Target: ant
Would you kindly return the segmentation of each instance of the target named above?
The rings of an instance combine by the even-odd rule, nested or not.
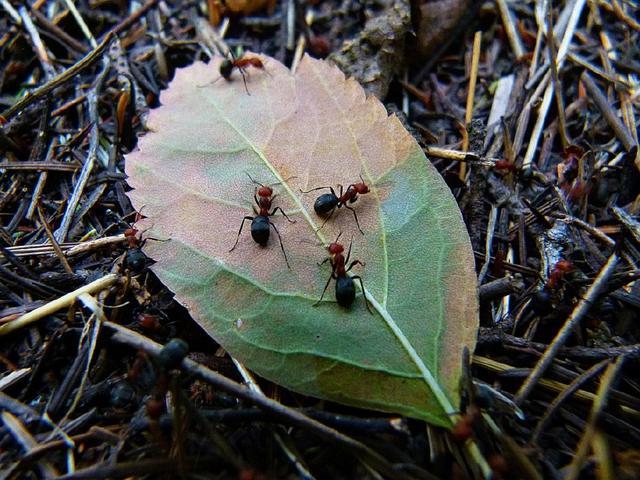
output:
[[[549,279],[547,283],[547,287],[552,290],[557,289],[560,285],[566,274],[571,272],[574,270],[574,266],[572,262],[568,260],[564,259],[560,259],[554,266],[550,274]]]
[[[276,207],[269,213],[273,201],[277,195],[273,195],[273,189],[256,181],[247,173],[252,182],[257,185],[254,194],[254,200],[259,209],[258,211],[253,206],[253,210],[256,215],[255,217],[249,216],[245,216],[242,221],[235,244],[229,251],[233,251],[237,246],[244,224],[246,220],[251,220],[251,234],[254,241],[262,246],[266,245],[270,236],[270,228],[272,226],[278,236],[281,248],[288,267],[290,267],[280,234],[275,224],[270,221],[268,217],[272,216],[279,210],[290,223],[295,223],[295,220],[291,220],[282,209],[281,207]]]
[[[234,68],[237,68],[242,77],[245,89],[248,95],[250,95],[247,85],[245,71],[247,67],[251,66],[255,68],[261,69],[267,73],[264,67],[264,65],[261,59],[257,57],[246,57],[246,55],[236,59],[230,51],[229,53],[233,59],[225,58],[220,64],[219,70],[221,77],[230,82],[232,73]]]
[[[564,259],[560,259],[554,266],[551,271],[548,280],[545,285],[534,293],[531,299],[532,308],[540,315],[549,315],[553,310],[552,299],[553,301],[553,292],[558,290],[564,280],[566,275],[574,270],[574,266],[571,261]]]
[[[516,165],[508,160],[504,159],[500,159],[495,162],[494,167],[495,170],[507,171],[512,173],[516,171],[517,169]]]
[[[320,216],[326,216],[325,220],[318,230],[322,229],[337,208],[344,207],[352,211],[358,228],[363,235],[365,235],[360,226],[357,215],[354,209],[350,207],[347,203],[352,204],[357,200],[358,195],[368,194],[371,190],[360,175],[361,182],[349,185],[343,194],[343,186],[339,184],[340,196],[336,195],[334,188],[329,186],[320,187],[305,191],[299,190],[303,193],[309,193],[313,191],[329,188],[331,193],[321,194],[314,203],[314,211]]]
[[[341,306],[347,308],[351,306],[355,299],[355,287],[354,280],[358,279],[361,286],[366,306],[370,314],[373,314],[366,298],[363,282],[361,276],[348,276],[347,273],[356,265],[366,266],[362,261],[354,260],[346,269],[345,266],[349,260],[351,252],[352,242],[350,242],[349,249],[346,258],[343,256],[344,248],[338,241],[342,233],[340,233],[334,242],[327,247],[330,256],[317,265],[321,266],[329,260],[332,268],[332,272],[325,286],[320,299],[313,305],[316,306],[320,304],[329,285],[331,279],[336,279],[336,285],[335,292],[337,303]]]

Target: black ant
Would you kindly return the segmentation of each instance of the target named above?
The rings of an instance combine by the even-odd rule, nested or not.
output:
[[[251,66],[255,68],[261,69],[267,73],[264,67],[264,65],[261,59],[257,57],[247,57],[244,55],[237,60],[230,51],[231,59],[226,58],[220,63],[219,70],[221,77],[230,82],[234,67],[237,68],[242,77],[245,89],[248,95],[250,95],[247,85],[245,71],[247,67]]]
[[[357,200],[358,196],[371,192],[369,186],[365,183],[363,178],[360,176],[361,182],[349,185],[343,194],[343,186],[339,184],[340,196],[336,195],[334,188],[329,186],[320,187],[305,191],[299,190],[303,193],[309,193],[313,191],[329,188],[331,193],[320,195],[316,200],[314,204],[315,213],[321,216],[328,216],[318,230],[322,229],[337,208],[344,207],[352,211],[358,228],[363,235],[364,233],[359,224],[358,218],[354,209],[350,207],[347,203],[352,204]]]
[[[259,208],[258,212],[254,206],[253,210],[256,215],[255,217],[249,216],[244,217],[239,230],[235,244],[229,251],[233,251],[237,246],[244,224],[245,220],[251,220],[251,234],[254,241],[262,246],[266,245],[270,236],[270,228],[272,226],[278,236],[283,254],[288,267],[290,267],[280,234],[275,224],[270,221],[268,217],[272,216],[279,210],[290,223],[295,223],[295,221],[290,219],[282,209],[281,207],[276,207],[269,213],[273,201],[277,195],[273,195],[273,189],[256,181],[248,174],[247,174],[253,183],[257,185],[254,194],[254,201]]]
[[[366,297],[363,282],[361,276],[348,276],[347,273],[356,265],[366,266],[362,261],[354,260],[346,269],[345,266],[350,258],[352,242],[350,242],[349,248],[346,259],[343,255],[344,247],[338,241],[342,233],[340,233],[334,242],[327,247],[330,256],[317,265],[321,266],[329,260],[332,268],[332,272],[325,286],[320,298],[313,306],[319,305],[330,283],[331,279],[336,279],[336,285],[335,292],[337,303],[341,306],[347,308],[351,306],[355,299],[355,287],[354,280],[358,279],[361,286],[366,306],[370,313],[372,313]]]

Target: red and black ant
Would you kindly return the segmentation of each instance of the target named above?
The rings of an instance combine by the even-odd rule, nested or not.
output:
[[[259,211],[253,206],[253,210],[256,215],[255,217],[249,216],[245,216],[242,221],[235,244],[229,251],[233,251],[237,246],[245,221],[251,220],[251,234],[254,241],[262,246],[266,245],[270,236],[270,227],[272,227],[278,236],[282,252],[288,267],[290,267],[280,234],[275,224],[270,221],[268,217],[272,216],[279,210],[290,223],[295,223],[295,220],[291,220],[282,209],[281,207],[276,207],[269,213],[273,201],[277,195],[273,195],[273,189],[256,181],[248,174],[247,174],[253,183],[257,185],[254,194],[255,204],[259,207]]]
[[[571,261],[564,259],[560,259],[554,266],[551,271],[548,280],[544,286],[533,294],[531,298],[531,305],[535,312],[541,315],[547,315],[553,311],[552,298],[553,300],[553,292],[559,289],[566,275],[574,270],[575,267]]]
[[[511,173],[516,172],[517,168],[515,164],[506,159],[502,159],[495,161],[494,168],[496,170],[506,171]]]
[[[329,188],[331,193],[320,195],[316,200],[314,204],[314,211],[320,216],[326,216],[326,218],[318,230],[322,229],[337,208],[344,207],[352,211],[358,228],[363,235],[364,233],[359,224],[358,218],[354,209],[350,207],[347,203],[352,204],[357,200],[358,195],[368,194],[371,190],[360,175],[361,182],[349,185],[343,194],[343,186],[338,184],[340,195],[336,195],[334,188],[329,186],[320,187],[305,191],[299,190],[303,193],[309,193],[313,191]]]
[[[547,283],[547,287],[552,290],[557,289],[560,285],[566,274],[571,272],[574,270],[574,266],[572,262],[568,260],[564,259],[560,259],[554,266],[550,274],[549,279]]]
[[[335,292],[337,303],[341,306],[347,308],[351,306],[355,299],[355,287],[354,280],[358,279],[361,286],[366,307],[372,313],[366,297],[363,282],[361,276],[348,276],[347,273],[356,265],[366,266],[362,261],[354,260],[346,269],[345,265],[349,262],[351,252],[352,242],[350,242],[349,249],[346,258],[343,256],[344,248],[338,241],[342,233],[340,233],[334,242],[327,247],[330,256],[317,265],[322,265],[328,261],[330,261],[332,272],[323,290],[321,297],[314,305],[315,306],[320,304],[332,278],[336,280],[336,285]]]
[[[250,95],[247,85],[245,71],[247,67],[251,66],[255,68],[260,69],[266,72],[264,65],[261,59],[257,57],[248,57],[245,55],[236,59],[230,51],[231,59],[226,58],[220,63],[219,70],[221,77],[230,82],[234,67],[237,68],[242,77],[245,89],[248,95]]]

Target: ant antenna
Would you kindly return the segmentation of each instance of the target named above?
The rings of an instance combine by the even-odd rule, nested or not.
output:
[[[298,176],[294,175],[284,179],[281,181],[276,182],[269,184],[268,185],[268,186],[272,186],[279,185],[292,179],[297,178],[297,177]],[[253,183],[262,187],[266,186],[262,184],[253,179],[249,173],[245,171],[245,173],[250,179]]]
[[[337,243],[342,234],[342,232],[339,232],[339,233],[334,242],[332,243]]]

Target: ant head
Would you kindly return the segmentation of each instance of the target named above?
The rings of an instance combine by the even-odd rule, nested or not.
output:
[[[574,268],[573,263],[570,261],[565,259],[561,259],[555,264],[554,269],[554,270],[562,272],[569,272],[573,270]]]
[[[271,187],[265,186],[261,186],[258,190],[257,192],[258,196],[263,197],[270,197],[273,195],[273,191]]]
[[[359,177],[362,183],[358,183],[354,185],[354,187],[358,194],[365,194],[370,192],[370,190],[364,179],[360,173]]]
[[[228,59],[224,59],[220,64],[219,69],[220,75],[225,78],[229,77],[231,75],[233,68],[233,63],[232,61]]]
[[[339,243],[338,242],[342,234],[342,232],[340,232],[333,243],[330,244],[327,248],[327,249],[331,255],[336,255],[341,253],[344,251],[344,247]]]
[[[354,187],[356,190],[358,194],[365,194],[370,192],[369,186],[364,183],[357,183],[359,184],[355,184]]]
[[[333,242],[335,243],[331,243],[328,247],[328,250],[331,255],[335,255],[340,254],[344,251],[344,246],[336,242]]]

